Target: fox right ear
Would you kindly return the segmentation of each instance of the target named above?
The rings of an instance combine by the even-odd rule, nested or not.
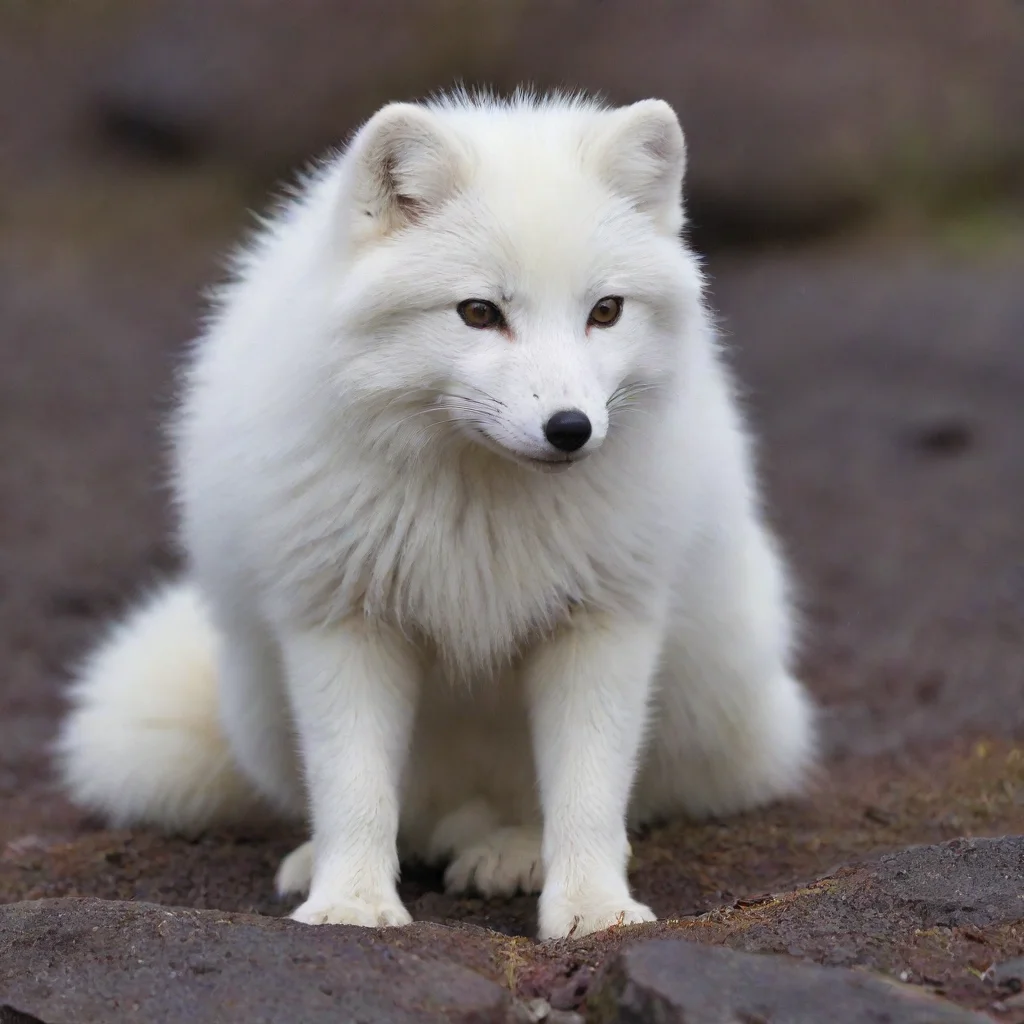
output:
[[[467,158],[459,139],[429,109],[409,103],[393,103],[384,107],[370,119],[357,135],[352,146],[355,163],[352,195],[358,217],[364,220],[371,218],[377,233],[389,235],[435,210],[455,194],[467,179]]]
[[[593,144],[599,172],[608,185],[618,194],[630,200],[637,209],[650,215],[658,226],[672,234],[677,234],[683,224],[682,187],[686,161],[685,139],[677,116],[668,102],[650,99],[607,112],[604,116],[605,130],[596,137]]]

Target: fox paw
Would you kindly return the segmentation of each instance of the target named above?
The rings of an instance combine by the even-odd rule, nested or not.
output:
[[[543,869],[541,855],[541,838],[538,830],[516,827],[507,827],[494,830],[482,840],[461,851],[450,863],[445,873],[446,890],[450,893],[462,893],[473,890],[484,896],[510,896],[518,892],[535,893],[540,891],[543,883]]]
[[[311,925],[335,924],[374,928],[403,926],[412,922],[411,916],[395,894],[381,894],[371,898],[353,897],[335,900],[309,899],[290,915],[292,920]]]
[[[553,903],[544,901],[542,897],[539,913],[539,936],[541,940],[571,937],[577,938],[613,927],[655,921],[657,917],[650,908],[628,897],[608,900],[559,900]]]
[[[299,894],[304,896],[310,891],[313,867],[313,842],[308,841],[297,848],[283,859],[275,877],[275,888],[278,895],[282,897]]]

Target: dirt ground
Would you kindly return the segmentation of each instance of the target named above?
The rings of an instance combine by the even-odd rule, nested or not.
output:
[[[986,197],[927,218],[888,214],[804,242],[721,247],[708,253],[711,290],[759,435],[769,506],[794,562],[806,622],[802,672],[824,708],[826,755],[821,777],[806,801],[726,821],[668,826],[637,838],[633,871],[637,893],[667,919],[731,908],[749,918],[754,896],[795,891],[843,867],[916,843],[1024,833],[1024,219],[1016,197]],[[74,894],[281,915],[270,886],[277,861],[301,836],[285,833],[213,835],[190,842],[104,830],[68,806],[52,784],[46,750],[61,710],[61,688],[69,667],[113,615],[145,587],[175,570],[160,440],[177,360],[201,309],[201,295],[262,189],[228,163],[138,159],[109,148],[77,115],[79,92],[93,80],[88,51],[58,35],[34,51],[9,29],[0,36],[0,114],[4,118],[0,210],[0,902]],[[451,900],[432,874],[412,872],[401,883],[417,920],[476,924],[499,933],[485,941],[453,939],[453,957],[479,959],[522,994],[549,994],[608,951],[590,942],[552,955],[519,938],[534,929],[533,900]],[[1005,927],[948,942],[918,975],[962,1005],[991,1011],[995,998],[981,964],[1024,955],[1024,930]],[[856,961],[897,974],[926,940],[893,935],[886,955]],[[997,1019],[1024,1021],[1012,1008]]]

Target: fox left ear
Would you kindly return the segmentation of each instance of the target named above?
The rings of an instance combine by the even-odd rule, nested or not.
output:
[[[387,235],[426,216],[447,201],[465,183],[467,159],[458,139],[431,110],[415,104],[393,103],[383,108],[366,123],[352,144],[354,168],[352,195],[358,213],[370,221],[380,235]]]
[[[615,193],[630,200],[637,209],[650,214],[660,228],[669,233],[677,234],[683,225],[682,186],[686,162],[686,146],[680,123],[672,107],[662,100],[649,99],[607,113],[607,127],[595,141],[594,154],[600,176]]]

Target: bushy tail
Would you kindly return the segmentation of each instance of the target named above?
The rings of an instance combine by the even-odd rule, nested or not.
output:
[[[72,708],[57,739],[56,754],[64,784],[73,801],[117,827],[146,823],[171,831],[196,832],[207,827],[263,817],[267,812],[257,792],[238,769],[219,724],[215,672],[215,634],[195,587],[181,582],[162,590],[130,613],[84,661],[69,690]]]

